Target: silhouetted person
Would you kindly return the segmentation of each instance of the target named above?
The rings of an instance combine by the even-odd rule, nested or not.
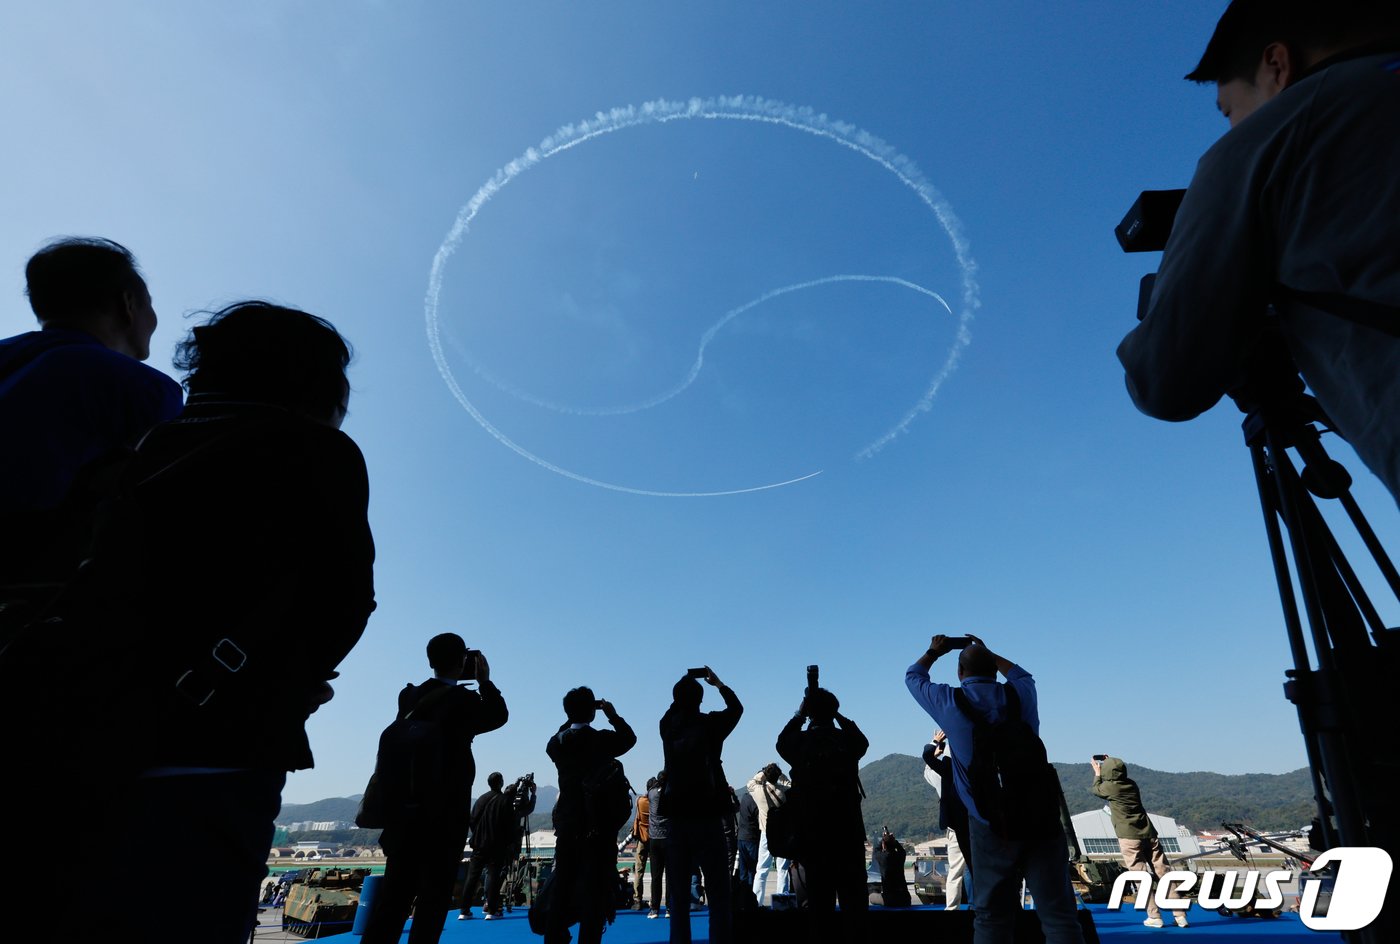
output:
[[[858,776],[859,762],[868,748],[868,740],[852,721],[840,714],[837,697],[823,688],[808,689],[796,714],[787,723],[777,738],[777,751],[791,766],[792,793],[800,796],[801,857],[811,919],[811,936],[813,940],[829,938],[831,918],[839,896],[845,939],[857,940],[864,931],[859,918],[869,907],[865,862],[865,831],[861,808],[862,793]]]
[[[930,774],[939,778],[938,789],[940,799],[938,825],[944,831],[947,859],[947,871],[945,885],[945,910],[958,910],[966,886],[968,901],[972,900],[972,871],[969,859],[970,849],[964,850],[961,843],[968,842],[968,829],[967,812],[955,786],[952,762],[945,733],[940,729],[935,732],[933,739],[923,750],[922,756],[927,768],[925,776],[927,781]]]
[[[709,940],[715,944],[728,944],[733,938],[730,886],[723,819],[732,817],[732,805],[721,757],[723,744],[744,711],[734,692],[706,666],[705,682],[718,689],[726,707],[718,711],[700,712],[704,692],[698,679],[686,676],[673,685],[673,701],[659,723],[667,776],[661,800],[670,826],[666,866],[672,878],[670,944],[690,944],[690,901],[684,885],[697,866],[703,875],[709,903]]]
[[[651,867],[651,889],[650,906],[647,917],[651,919],[659,918],[662,908],[669,909],[665,895],[670,828],[669,819],[665,812],[662,797],[667,776],[664,769],[649,783],[647,792],[649,813],[649,839]]]
[[[173,823],[201,840],[201,940],[247,941],[286,772],[313,766],[304,722],[329,697],[336,667],[358,640],[373,608],[373,545],[366,517],[368,486],[363,457],[340,428],[348,398],[349,347],[331,324],[306,312],[248,301],[217,312],[178,347],[176,364],[187,372],[188,403],[178,418],[155,428],[143,439],[119,480],[114,508],[96,530],[92,555],[56,608],[63,621],[52,632],[75,643],[70,661],[51,667],[54,679],[79,668],[84,678],[38,718],[55,731],[54,760],[77,753],[90,795],[123,792],[111,822],[115,844],[134,857],[97,895],[118,937],[155,941],[188,939],[188,928],[147,920],[129,907],[154,864],[151,838]]]
[[[646,791],[639,793],[636,799],[635,815],[630,838],[636,841],[634,856],[635,887],[634,892],[635,907],[640,910],[648,907],[643,895],[643,884],[650,855],[650,808],[649,791],[656,785],[656,778],[648,778]]]
[[[0,607],[43,604],[73,572],[88,550],[95,508],[110,489],[130,449],[149,428],[180,413],[182,392],[174,380],[142,363],[149,355],[149,343],[157,322],[150,294],[130,251],[111,240],[74,238],[55,241],[34,254],[26,266],[27,295],[41,329],[0,341],[0,521]],[[0,644],[5,623],[19,621],[16,612],[0,617]]]
[[[545,746],[558,771],[559,794],[553,813],[556,844],[551,893],[545,927],[545,944],[562,944],[569,940],[568,926],[578,923],[578,944],[599,944],[605,926],[615,919],[617,896],[617,829],[610,834],[597,828],[590,814],[594,778],[606,764],[628,752],[636,743],[636,734],[607,700],[597,700],[590,688],[582,687],[570,690],[562,701],[567,720]],[[614,730],[592,727],[598,710],[602,711]]]
[[[760,832],[757,805],[751,793],[746,790],[740,800],[740,808],[737,816],[736,835],[738,846],[738,863],[737,874],[742,883],[752,886],[754,879],[757,863]]]
[[[130,251],[110,240],[73,238],[51,242],[32,257],[26,267],[27,296],[41,329],[0,341],[0,718],[0,745],[9,775],[0,780],[0,806],[24,813],[10,818],[6,840],[29,854],[44,873],[63,864],[48,839],[51,825],[81,805],[92,808],[84,777],[88,759],[78,750],[64,758],[72,767],[53,768],[54,730],[63,725],[16,723],[53,698],[56,666],[91,665],[89,658],[70,653],[59,638],[37,625],[20,636],[22,627],[38,619],[89,550],[97,508],[112,493],[116,477],[134,444],[149,428],[179,413],[181,389],[171,378],[143,364],[157,320],[149,294]],[[67,896],[43,883],[35,888],[33,915],[41,911],[72,913]],[[48,766],[45,777],[30,779],[16,774]]]
[[[868,903],[885,907],[910,907],[912,901],[905,876],[906,850],[894,835],[886,831],[882,835],[880,843],[872,855],[872,865],[881,877],[881,890],[870,894]]]
[[[470,919],[476,890],[484,880],[483,913],[487,919],[500,917],[502,909],[500,897],[501,886],[519,840],[516,824],[518,820],[512,805],[513,795],[505,794],[503,774],[494,771],[487,777],[488,791],[478,798],[472,808],[470,819],[470,841],[472,849],[458,919]]]
[[[410,684],[398,696],[398,717],[435,722],[440,732],[443,784],[431,794],[437,801],[414,815],[397,820],[392,812],[381,838],[386,858],[384,878],[373,904],[363,938],[364,944],[395,944],[412,909],[414,916],[408,944],[436,944],[442,932],[470,824],[471,793],[475,770],[472,743],[476,735],[503,727],[509,714],[500,690],[490,681],[488,661],[481,652],[468,649],[459,634],[445,633],[432,637],[426,651],[434,676],[417,686]],[[462,679],[474,679],[480,688],[474,692],[457,683]]]
[[[1171,229],[1145,315],[1117,348],[1132,399],[1144,413],[1163,420],[1188,420],[1210,408],[1226,393],[1238,394],[1266,359],[1282,358],[1261,343],[1274,329],[1330,422],[1400,503],[1400,175],[1400,97],[1395,94],[1400,48],[1400,11],[1394,3],[1371,0],[1231,0],[1188,80],[1217,85],[1216,105],[1231,127],[1201,158]]]

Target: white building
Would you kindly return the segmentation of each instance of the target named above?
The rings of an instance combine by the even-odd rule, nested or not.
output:
[[[1100,809],[1081,813],[1071,818],[1077,842],[1082,853],[1089,855],[1119,855],[1120,851],[1107,804]],[[1178,825],[1175,820],[1165,816],[1149,813],[1149,818],[1157,833],[1165,854],[1169,859],[1197,854],[1200,850],[1197,841],[1186,828]]]

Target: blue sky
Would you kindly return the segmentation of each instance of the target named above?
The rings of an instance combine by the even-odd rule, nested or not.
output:
[[[138,253],[162,319],[150,363],[164,369],[193,312],[247,296],[267,297],[330,317],[357,347],[348,432],[370,465],[379,611],[343,668],[337,696],[309,725],[318,768],[292,776],[284,796],[294,803],[361,790],[399,687],[425,677],[424,641],[451,628],[488,653],[513,719],[475,744],[479,768],[555,779],[543,750],[567,688],[584,683],[613,700],[642,736],[625,763],[637,782],[661,765],[655,724],[686,667],[711,663],[748,709],[725,754],[732,781],[767,763],[812,662],[872,740],[870,758],[917,751],[933,728],[903,688],[902,672],[935,632],[974,632],[1039,678],[1044,738],[1055,761],[1108,751],[1156,769],[1281,772],[1305,763],[1294,711],[1280,693],[1288,655],[1238,414],[1227,404],[1184,426],[1147,420],[1127,400],[1113,349],[1133,321],[1138,279],[1157,258],[1121,255],[1110,232],[1140,189],[1185,186],[1198,155],[1225,130],[1210,89],[1184,83],[1224,3],[298,3],[89,5],[55,2],[9,12],[0,35],[0,120],[12,132],[0,156],[0,334],[29,329],[22,265],[52,235],[107,234]],[[828,139],[763,122],[699,119],[621,129],[545,159],[492,196],[445,265],[438,310],[446,360],[468,401],[521,448],[585,477],[652,491],[719,491],[822,473],[783,488],[721,498],[659,498],[606,490],[555,474],[503,447],[454,400],[429,351],[423,307],[434,257],[461,209],[498,170],[560,128],[615,107],[739,94],[807,107],[875,136],[912,161],[957,215],[977,270],[971,341],[930,407],[873,457],[852,457],[901,421],[948,358],[967,287],[946,230],[912,190],[871,160]],[[601,417],[546,409],[500,387],[571,409],[637,404],[683,381],[707,331],[728,312],[782,287],[851,273],[901,279],[942,295],[954,312],[901,283],[843,281],[791,292],[750,308],[714,333],[695,381],[673,399],[639,412]],[[1338,442],[1383,540],[1400,547],[1394,503]]]

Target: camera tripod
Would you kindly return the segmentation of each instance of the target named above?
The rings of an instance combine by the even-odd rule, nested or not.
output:
[[[1318,507],[1318,500],[1339,501],[1390,591],[1400,601],[1400,576],[1350,492],[1350,474],[1324,450],[1317,424],[1328,424],[1316,402],[1307,395],[1290,361],[1235,400],[1247,415],[1242,428],[1251,456],[1294,666],[1286,673],[1285,695],[1296,706],[1308,758],[1324,848],[1371,846],[1386,849],[1393,861],[1400,860],[1400,832],[1394,790],[1400,767],[1400,698],[1396,694],[1400,668],[1400,630],[1386,626]],[[1379,944],[1400,939],[1400,897],[1393,877],[1381,914],[1368,928],[1342,933],[1352,944]],[[1288,450],[1297,453],[1303,468],[1296,468]]]
[[[533,900],[535,886],[532,881],[536,875],[536,866],[532,859],[528,824],[522,823],[524,834],[522,849],[509,866],[502,887],[502,898],[503,906],[507,912],[512,911],[517,902],[529,906]],[[521,819],[529,820],[528,814]]]
[[[513,827],[517,836],[523,837],[523,845],[508,867],[501,891],[503,906],[508,913],[518,904],[532,905],[537,886],[534,881],[539,870],[533,860],[530,837],[529,819],[535,809],[536,791],[532,773],[521,777],[515,783],[514,798],[516,815]]]

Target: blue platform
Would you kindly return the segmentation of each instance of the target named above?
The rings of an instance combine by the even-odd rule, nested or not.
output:
[[[1292,912],[1270,920],[1227,917],[1194,906],[1188,913],[1189,927],[1181,930],[1169,922],[1163,929],[1146,928],[1142,923],[1144,914],[1128,908],[1115,913],[1100,905],[1087,906],[1100,940],[1106,944],[1145,944],[1150,940],[1180,944],[1262,944],[1266,942],[1295,942],[1299,944],[1341,944],[1340,934],[1311,931]],[[465,944],[489,940],[495,944],[538,944],[542,939],[531,933],[524,909],[519,909],[497,920],[485,921],[478,912],[474,920],[460,921],[451,912],[441,937],[442,944]],[[879,921],[879,914],[899,915],[901,928],[912,927],[915,922],[927,924],[930,933],[917,939],[954,944],[971,941],[966,912],[956,916],[945,914],[939,906],[904,909],[872,909],[872,920]],[[643,912],[620,912],[615,923],[604,933],[605,944],[666,944],[669,918],[648,919]],[[708,941],[706,913],[700,910],[691,917],[694,941]],[[333,944],[356,944],[360,938],[347,932],[320,939]],[[955,919],[960,934],[939,933],[953,930],[945,919]],[[764,944],[784,944],[781,940],[766,939]],[[902,934],[892,939],[905,940]],[[798,940],[796,933],[788,939]]]

